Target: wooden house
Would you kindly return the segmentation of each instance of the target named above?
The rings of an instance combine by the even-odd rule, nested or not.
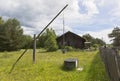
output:
[[[66,33],[62,35],[57,38],[57,42],[59,46],[65,46],[63,45],[67,46],[70,46],[74,48],[76,48],[83,49],[85,46],[85,39],[76,34],[69,31],[67,32]]]

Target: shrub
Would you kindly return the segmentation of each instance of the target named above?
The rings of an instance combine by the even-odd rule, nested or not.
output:
[[[74,48],[70,46],[65,46],[65,49],[68,51],[74,51]]]

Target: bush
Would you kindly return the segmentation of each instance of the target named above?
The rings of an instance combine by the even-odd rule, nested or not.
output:
[[[46,52],[51,52],[59,50],[58,49],[58,45],[57,44],[55,31],[52,29],[46,29],[46,31],[40,36],[38,41],[36,42],[40,45],[37,46],[39,46],[46,49],[48,51]]]
[[[74,51],[74,48],[70,46],[65,46],[65,49],[68,51]]]

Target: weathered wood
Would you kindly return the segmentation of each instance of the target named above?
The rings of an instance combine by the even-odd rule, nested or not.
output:
[[[78,59],[74,58],[69,58],[65,60],[64,63],[64,68],[65,68],[69,70],[73,69],[78,67]]]
[[[84,44],[85,40],[85,39],[76,34],[69,31],[65,33],[56,39],[59,46],[59,47],[64,46],[70,46],[74,48],[83,49],[85,46],[85,42]],[[64,42],[63,40],[64,37]],[[64,44],[64,45],[63,46],[63,44]]]
[[[106,70],[108,74],[108,76],[109,76],[111,81],[120,81],[120,65],[119,61],[118,57],[119,59],[118,51],[116,49],[103,47],[101,48],[100,49],[100,55],[101,57],[103,62],[104,62]]]
[[[46,30],[44,29],[47,29],[52,22],[59,16],[68,5],[68,4],[61,10],[60,11],[50,22],[49,22],[41,32],[37,35],[36,39],[38,39],[41,34]],[[29,47],[30,47],[33,42],[32,40],[31,44],[28,45],[28,46],[18,58],[12,66],[9,73],[11,73],[13,70],[18,61],[20,60],[27,51]]]
[[[33,47],[33,63],[37,62],[36,61],[36,34],[34,34],[34,38]]]

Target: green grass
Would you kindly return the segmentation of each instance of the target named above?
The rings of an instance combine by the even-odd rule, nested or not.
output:
[[[107,74],[106,74],[104,66],[101,60],[97,51],[91,52],[82,51],[78,52],[67,52],[66,54],[62,54],[61,51],[53,52],[46,52],[42,50],[37,50],[36,59],[36,64],[33,64],[32,61],[32,50],[28,50],[28,51],[17,64],[15,68],[14,69],[11,74],[9,74],[10,68],[11,70],[12,65],[23,51],[22,49],[21,51],[11,52],[0,52],[0,81],[109,81]],[[66,71],[62,69],[63,63],[66,58],[78,58],[79,62],[79,67],[81,67],[85,69],[82,71],[72,70],[74,71]]]

